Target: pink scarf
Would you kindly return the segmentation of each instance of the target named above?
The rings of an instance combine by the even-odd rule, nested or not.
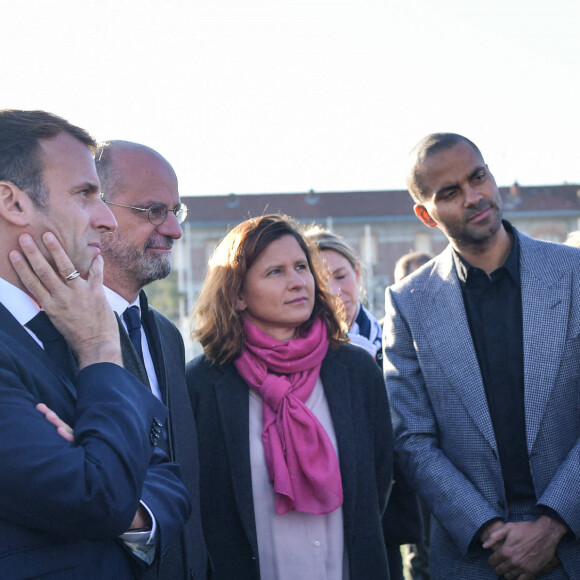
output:
[[[258,393],[263,399],[263,425],[262,438],[269,477],[277,494],[276,510],[279,515],[291,510],[316,514],[330,513],[342,505],[343,499],[341,476],[337,456],[327,433],[313,413],[306,407],[305,403],[315,386],[328,345],[326,325],[318,318],[305,337],[282,342],[268,335],[244,319],[245,347],[238,359],[234,361],[236,368],[249,387]]]

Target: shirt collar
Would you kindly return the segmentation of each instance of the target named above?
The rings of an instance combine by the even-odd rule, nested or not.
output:
[[[1,302],[14,318],[22,325],[28,323],[41,309],[35,301],[27,294],[22,290],[4,279],[0,277],[0,290]]]
[[[497,271],[504,268],[518,287],[520,286],[520,267],[519,263],[520,247],[519,239],[517,233],[511,224],[507,220],[502,220],[502,223],[512,240],[512,247],[509,255],[505,262]],[[459,279],[462,283],[466,283],[470,272],[475,272],[481,269],[474,267],[464,260],[460,254],[452,247],[452,252],[456,270]]]
[[[104,289],[107,300],[112,309],[122,318],[122,316],[126,309],[130,306],[137,306],[140,310],[140,302],[139,297],[132,303],[130,303],[120,295],[104,285]]]

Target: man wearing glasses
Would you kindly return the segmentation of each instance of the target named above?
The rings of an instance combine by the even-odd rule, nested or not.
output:
[[[187,208],[179,199],[177,178],[172,167],[159,153],[144,145],[123,141],[112,141],[98,146],[95,160],[105,202],[113,213],[118,224],[118,230],[102,236],[101,251],[104,261],[104,285],[109,303],[123,322],[127,333],[122,333],[121,339],[125,366],[149,386],[154,394],[167,405],[169,412],[168,422],[160,436],[160,442],[173,460],[181,464],[183,480],[192,498],[193,510],[179,544],[169,547],[161,564],[158,577],[162,579],[189,578],[207,578],[207,555],[201,527],[199,507],[199,485],[196,430],[184,380],[184,347],[180,333],[168,319],[149,306],[143,288],[151,282],[167,277],[171,270],[171,253],[174,242],[182,236],[181,224],[187,216]]]

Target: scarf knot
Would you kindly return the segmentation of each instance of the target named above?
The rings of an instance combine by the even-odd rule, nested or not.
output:
[[[269,478],[277,495],[276,504],[276,513],[283,514],[290,510],[316,514],[330,513],[342,505],[343,495],[340,470],[336,453],[328,435],[316,417],[305,404],[314,389],[328,346],[326,325],[318,318],[313,324],[306,336],[284,342],[274,339],[244,319],[244,350],[234,362],[236,368],[249,387],[261,396],[263,403],[262,413],[263,421],[262,439]]]
[[[287,377],[268,374],[258,392],[262,396],[264,403],[268,405],[275,413],[277,413],[286,396],[288,395],[291,388],[291,384]]]

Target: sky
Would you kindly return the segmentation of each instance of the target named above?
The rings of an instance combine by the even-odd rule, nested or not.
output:
[[[424,135],[437,131],[459,132],[476,142],[500,185],[580,184],[580,2],[576,0],[488,0],[481,2],[463,0],[0,0],[3,24],[0,36],[0,108],[45,109],[89,130],[98,140],[123,139],[143,143],[157,149],[176,169],[182,195],[404,189],[407,153]]]

